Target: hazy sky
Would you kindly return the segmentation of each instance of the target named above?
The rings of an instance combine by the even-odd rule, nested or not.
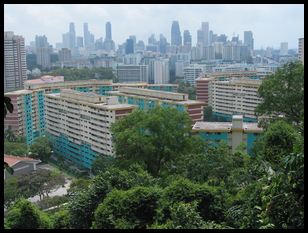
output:
[[[53,45],[57,42],[62,42],[62,34],[69,31],[69,22],[75,22],[76,36],[83,36],[83,23],[88,22],[90,32],[94,34],[96,39],[101,37],[105,38],[105,23],[110,20],[112,27],[112,37],[116,44],[122,44],[131,35],[136,35],[137,40],[143,40],[147,44],[148,38],[153,32],[158,40],[161,32],[170,44],[171,30],[171,25],[173,20],[178,20],[182,36],[184,30],[188,29],[192,36],[192,44],[196,44],[197,31],[201,26],[201,22],[209,22],[210,30],[217,34],[226,34],[230,40],[234,32],[243,41],[243,31],[248,30],[253,31],[255,49],[270,47],[279,48],[281,42],[289,42],[289,49],[298,48],[298,38],[304,37],[304,4],[259,4],[255,5],[249,4],[211,4],[207,5],[191,4],[112,4],[101,5],[63,4],[5,4],[4,11],[4,31],[14,31],[15,34],[25,36],[27,46],[31,41],[34,41],[35,35],[46,35],[49,43]]]

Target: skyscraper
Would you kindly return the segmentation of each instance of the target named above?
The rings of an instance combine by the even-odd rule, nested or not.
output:
[[[189,52],[191,50],[192,42],[192,38],[190,33],[189,30],[184,30],[183,36],[185,49],[185,52]]]
[[[75,48],[76,42],[76,36],[74,23],[71,22],[69,26],[69,48],[71,49]]]
[[[158,60],[155,60],[154,63],[154,83],[157,84],[165,84],[169,83],[170,78],[169,75],[169,59],[162,59]]]
[[[203,46],[209,46],[209,23],[207,22],[202,22],[202,26],[201,29],[203,33]]]
[[[51,57],[50,59],[51,53],[51,49],[48,42],[47,43],[47,38],[44,34],[43,36],[36,36],[35,40],[36,46],[36,52],[37,60],[37,64],[42,66],[42,68],[50,68],[51,64]]]
[[[133,39],[127,39],[126,41],[125,50],[125,54],[129,54],[134,53],[134,43]]]
[[[83,44],[83,37],[78,36],[77,39],[77,47],[80,48],[84,47]]]
[[[244,45],[248,46],[248,48],[250,51],[254,49],[254,42],[253,35],[252,31],[244,31]]]
[[[302,63],[304,66],[304,38],[299,38],[298,51],[298,57],[299,59]]]
[[[112,40],[111,25],[110,21],[109,23],[108,21],[106,24],[106,33],[105,40]]]
[[[197,44],[203,44],[203,40],[204,36],[202,32],[202,30],[197,30]]]
[[[4,32],[4,91],[10,91],[16,89],[23,88],[24,81],[26,80],[26,57],[24,37],[16,35],[12,32]]]
[[[288,55],[288,42],[281,42],[280,49],[280,55],[283,56]]]
[[[160,34],[159,49],[160,53],[165,54],[166,52],[167,43],[167,39],[161,34]]]
[[[84,46],[85,48],[89,48],[90,42],[90,34],[88,28],[88,23],[84,23],[84,28],[83,26],[84,30]]]
[[[178,21],[173,21],[171,29],[171,45],[180,46],[182,45],[182,39],[180,30],[179,23]]]

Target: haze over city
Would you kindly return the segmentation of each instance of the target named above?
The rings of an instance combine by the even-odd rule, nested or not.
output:
[[[209,22],[209,28],[218,34],[226,34],[229,39],[234,35],[239,35],[239,39],[243,40],[243,32],[248,30],[253,32],[254,37],[255,49],[267,48],[267,46],[278,49],[281,42],[288,42],[289,49],[296,49],[298,44],[298,38],[304,36],[304,4],[285,4],[281,5],[261,4],[254,5],[248,4],[211,4],[207,5],[187,4],[159,4],[155,5],[149,4],[122,4],[90,5],[46,4],[42,5],[38,4],[33,5],[27,4],[10,5],[6,4],[4,7],[4,31],[14,31],[16,34],[23,35],[27,44],[35,40],[35,35],[46,35],[50,44],[55,45],[55,43],[62,41],[62,34],[68,31],[70,21],[74,22],[76,29],[76,35],[83,35],[83,23],[87,22],[90,30],[97,38],[105,36],[105,24],[108,20],[112,25],[112,36],[116,46],[123,43],[131,35],[135,35],[137,39],[147,42],[152,33],[158,39],[161,32],[170,43],[171,29],[172,20],[178,20],[182,34],[184,30],[190,30],[192,37],[192,44],[196,44],[197,40],[197,31],[201,26],[201,22]]]

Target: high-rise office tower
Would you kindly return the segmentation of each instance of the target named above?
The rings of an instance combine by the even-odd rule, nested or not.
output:
[[[173,21],[171,29],[171,45],[180,46],[182,45],[182,39],[180,30],[179,23],[178,21]]]
[[[75,27],[74,23],[71,22],[69,26],[69,48],[71,49],[75,48],[76,44],[76,38]]]
[[[160,34],[159,49],[160,53],[165,54],[166,52],[167,43],[167,39],[161,34]]]
[[[185,49],[185,52],[189,52],[191,50],[192,42],[192,38],[190,33],[189,30],[184,30],[183,36]]]
[[[90,33],[88,29],[88,23],[84,23],[84,46],[85,48],[89,48],[90,44]]]
[[[9,31],[4,33],[4,91],[11,91],[16,89],[23,88],[24,81],[26,80],[26,59],[25,44],[23,36],[14,35],[14,33]]]
[[[254,50],[254,42],[253,35],[252,31],[244,31],[244,45],[248,46],[248,48],[250,51]]]
[[[281,42],[280,49],[280,55],[284,56],[287,55],[288,55],[288,42]]]
[[[70,37],[69,31],[68,33],[64,33],[62,36],[62,47],[65,48],[69,48],[70,40],[69,42],[70,38],[69,35]]]
[[[209,46],[209,23],[207,22],[202,22],[202,26],[201,29],[203,33],[203,46]]]
[[[133,39],[127,39],[126,41],[125,50],[125,54],[129,54],[134,53],[134,43]]]
[[[110,22],[109,22],[107,22],[106,25],[106,33],[105,40],[112,40],[111,24]]]
[[[80,48],[84,47],[83,44],[83,37],[78,36],[77,39],[77,47]]]
[[[148,39],[148,45],[155,45],[157,42],[155,38],[155,36],[153,33]]]
[[[209,32],[209,45],[212,45],[213,41],[214,43],[213,38],[213,32],[211,29]]]
[[[36,36],[35,40],[36,44],[36,48],[37,64],[42,66],[42,68],[50,68],[51,64],[51,49],[48,42],[47,43],[47,38],[44,34],[43,36]]]
[[[298,57],[299,59],[302,63],[304,66],[304,38],[299,38],[298,51]]]
[[[225,34],[221,34],[221,35],[217,37],[217,42],[221,42],[225,44],[227,41],[227,36]]]
[[[113,40],[112,39],[111,23],[109,22],[107,22],[106,25],[106,34],[105,38],[104,45],[105,50],[109,52],[110,51],[115,49],[115,45]]]
[[[136,36],[135,35],[131,35],[130,34],[129,39],[132,39],[134,43],[135,46],[136,42]]]
[[[199,45],[203,45],[203,43],[204,39],[203,41],[204,36],[202,30],[197,30],[197,44]]]

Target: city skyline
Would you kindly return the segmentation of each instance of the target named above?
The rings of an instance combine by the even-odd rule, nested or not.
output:
[[[270,47],[279,50],[281,42],[288,42],[289,49],[297,49],[298,45],[298,38],[304,37],[304,4],[298,4],[271,5],[265,4],[252,5],[236,4],[232,5],[224,4],[212,5],[182,4],[174,5],[162,4],[152,5],[134,4],[130,5],[122,4],[114,5],[110,4],[106,5],[70,5],[66,4],[26,5],[21,4],[15,5],[9,5],[5,4],[5,31],[14,31],[15,34],[24,36],[26,45],[30,45],[30,41],[35,41],[35,35],[46,35],[48,42],[55,46],[55,43],[62,41],[62,34],[67,32],[72,21],[75,24],[76,36],[83,36],[83,23],[88,23],[89,27],[89,31],[95,35],[95,40],[106,35],[105,24],[110,21],[112,28],[112,38],[115,42],[116,46],[123,43],[128,39],[130,35],[136,35],[137,41],[142,40],[146,43],[151,34],[155,34],[155,38],[159,39],[160,32],[166,37],[168,42],[171,43],[171,26],[173,21],[178,21],[182,38],[184,30],[189,30],[192,37],[192,45],[195,46],[197,42],[197,30],[201,28],[201,22],[209,22],[209,30],[211,30],[216,34],[227,34],[229,41],[233,35],[239,35],[239,39],[244,41],[244,31],[252,31],[254,39],[255,49]],[[118,16],[117,12],[121,12],[121,17]],[[226,20],[230,25],[225,25]],[[32,28],[25,26],[30,24]]]

